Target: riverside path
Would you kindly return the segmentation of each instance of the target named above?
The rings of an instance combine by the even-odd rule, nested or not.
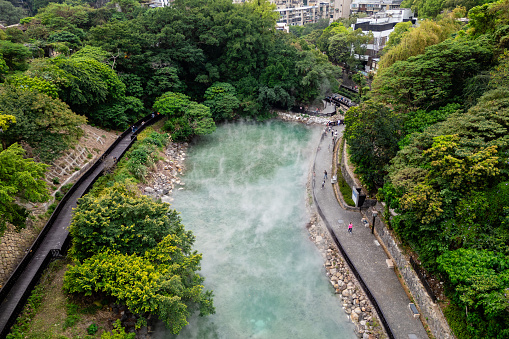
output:
[[[317,176],[313,176],[313,192],[316,203],[322,212],[331,229],[377,302],[396,339],[426,339],[428,336],[419,318],[414,319],[408,307],[410,301],[399,281],[394,270],[388,267],[386,263],[387,255],[371,233],[370,228],[365,226],[361,220],[363,216],[357,211],[349,211],[342,208],[335,197],[330,179],[332,175],[332,141],[330,137],[322,137],[315,157],[314,170]],[[330,174],[323,189],[322,188],[324,169]],[[353,225],[353,233],[348,233],[348,225],[351,221]],[[339,134],[343,133],[344,126],[335,127]]]

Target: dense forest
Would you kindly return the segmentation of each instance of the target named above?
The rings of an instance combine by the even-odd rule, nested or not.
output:
[[[446,293],[452,303],[444,310],[456,335],[461,338],[509,338],[509,246],[509,50],[509,2],[504,0],[472,7],[468,12],[463,8],[442,12],[446,4],[442,4],[439,15],[413,28],[402,24],[392,34],[387,47],[380,61],[380,67],[372,83],[371,90],[360,105],[347,111],[345,135],[357,173],[367,187],[396,212],[394,217],[386,210],[385,217],[401,240],[415,252],[425,267],[445,283]],[[468,24],[463,24],[453,19],[468,15]]]
[[[418,255],[425,268],[443,281],[450,304],[444,311],[457,338],[509,338],[509,134],[509,0],[485,1],[405,0],[403,5],[411,7],[422,19],[415,28],[409,23],[397,24],[380,59],[378,72],[363,76],[360,55],[373,36],[349,27],[356,17],[291,28],[290,34],[275,30],[277,14],[266,0],[234,5],[228,0],[177,0],[171,7],[149,8],[146,3],[133,0],[105,2],[31,0],[23,3],[0,0],[0,22],[21,25],[0,30],[0,139],[3,145],[0,154],[0,231],[7,222],[22,227],[29,213],[18,201],[46,202],[50,197],[43,177],[48,163],[77,142],[84,122],[121,131],[150,111],[168,116],[163,128],[177,141],[214,131],[216,122],[241,118],[267,119],[273,107],[284,109],[311,102],[337,90],[343,72],[348,72],[361,91],[353,99],[361,103],[346,113],[345,139],[358,176],[372,194],[396,212],[392,216],[388,207],[384,216],[404,244]],[[70,254],[76,262],[67,275],[65,289],[71,292],[101,291],[125,301],[134,311],[158,314],[176,334],[196,305],[205,315],[213,312],[211,292],[202,291],[202,277],[196,274],[201,256],[192,251],[193,236],[184,229],[176,213],[135,193],[134,184],[143,180],[156,148],[164,146],[166,136],[150,131],[140,137],[141,144],[81,202],[70,230],[75,240]],[[139,269],[147,283],[141,293],[135,280],[129,293],[119,291],[120,272],[101,268],[125,266]],[[136,213],[146,213],[164,228],[157,232],[149,219],[135,222],[121,245],[115,239],[125,220],[135,220]],[[120,221],[99,231],[96,227],[110,218],[109,212]],[[124,204],[137,206],[132,215],[121,209]],[[135,234],[143,234],[145,242],[134,242]],[[175,261],[167,263],[161,253],[167,253]],[[95,268],[95,277],[86,276]]]

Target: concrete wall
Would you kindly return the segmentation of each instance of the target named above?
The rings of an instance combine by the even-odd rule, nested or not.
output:
[[[351,188],[356,187],[360,187],[363,194],[367,195],[366,191],[358,179],[356,179],[354,174],[351,169],[348,165],[347,146],[345,142],[341,156],[341,160],[340,162],[342,174],[346,182]],[[374,206],[377,201],[373,199],[366,199],[361,208],[366,208],[370,206]],[[340,146],[343,141],[342,137],[339,142]]]

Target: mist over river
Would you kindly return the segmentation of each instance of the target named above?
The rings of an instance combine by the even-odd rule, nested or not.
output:
[[[324,273],[323,259],[309,237],[306,227],[309,217],[306,207],[308,175],[322,128],[272,121],[264,123],[240,123],[220,125],[213,134],[201,138],[188,149],[184,190],[176,191],[172,207],[181,213],[184,225],[196,235],[195,248],[203,254],[201,275],[205,276],[205,289],[213,290],[216,314],[206,317],[193,316],[177,338],[223,338],[232,339],[255,338],[271,339],[298,338],[307,339],[356,338],[354,330]],[[174,338],[161,327],[156,330],[154,338]]]

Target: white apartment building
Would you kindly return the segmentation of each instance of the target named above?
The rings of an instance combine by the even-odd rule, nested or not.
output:
[[[290,26],[295,25],[302,25],[310,23],[315,23],[321,19],[330,18],[330,4],[327,2],[320,2],[316,5],[312,6],[304,6],[292,8],[282,8],[275,10],[280,14],[280,18],[277,22],[282,24],[286,24]]]
[[[417,20],[413,15],[412,9],[405,8],[401,8],[379,12],[369,17],[359,18],[356,23],[351,26],[355,30],[360,28],[364,34],[368,34],[370,31],[373,35],[373,42],[366,45],[366,54],[359,57],[367,62],[366,71],[376,70],[379,59],[379,53],[385,46],[388,40],[390,33],[394,31],[394,27],[397,23],[410,21],[414,24],[416,24]]]
[[[350,6],[351,13],[365,13],[368,15],[372,15],[381,11],[385,11],[395,9],[399,9],[401,4],[402,0],[353,0]]]

